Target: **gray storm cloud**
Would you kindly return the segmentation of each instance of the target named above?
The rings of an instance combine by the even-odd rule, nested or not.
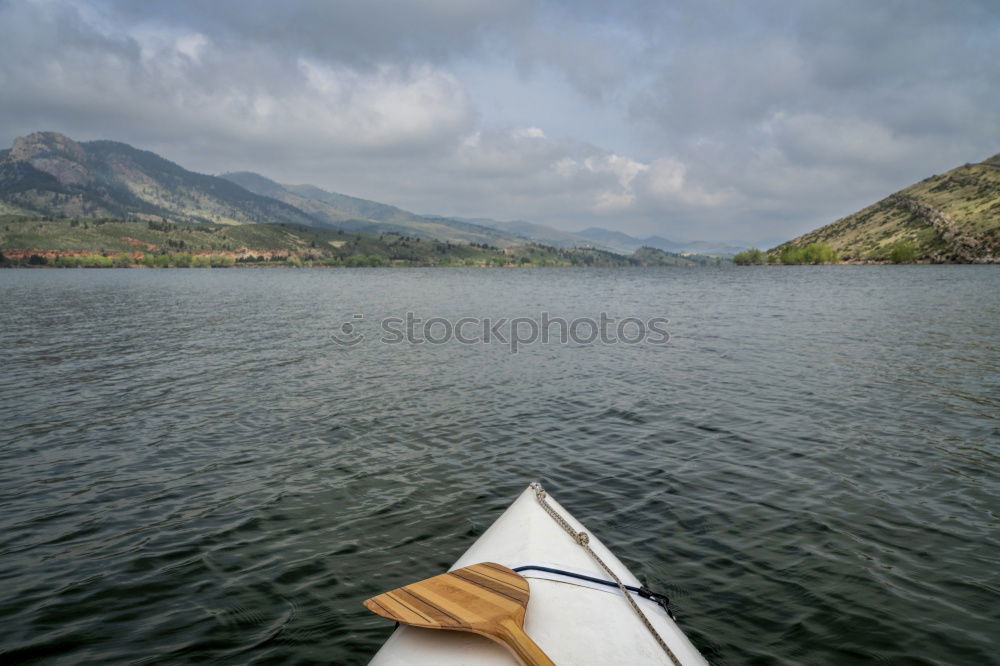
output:
[[[0,141],[40,129],[58,130],[80,139],[111,138],[126,141],[202,171],[253,170],[285,182],[306,182],[428,213],[527,219],[571,230],[593,225],[682,238],[736,239],[783,238],[833,220],[922,177],[997,152],[1000,140],[1000,8],[994,3],[881,2],[625,3],[609,10],[603,3],[499,2],[211,2],[0,2]]]

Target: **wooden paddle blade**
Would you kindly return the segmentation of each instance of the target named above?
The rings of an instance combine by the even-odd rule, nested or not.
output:
[[[364,601],[365,606],[376,614],[406,624],[421,627],[474,632],[505,645],[524,666],[555,666],[551,661],[523,630],[524,615],[529,597],[528,583],[520,574],[500,564],[487,562],[474,565],[443,574],[384,593]]]
[[[363,604],[372,612],[397,622],[421,627],[470,631],[498,637],[500,624],[513,621],[521,628],[529,594],[528,582],[516,572],[502,565],[494,563],[480,563],[410,584],[368,599]]]

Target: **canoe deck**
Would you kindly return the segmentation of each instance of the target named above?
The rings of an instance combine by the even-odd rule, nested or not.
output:
[[[668,658],[617,588],[587,585],[534,570],[526,570],[521,573],[529,581],[530,597],[523,628],[557,665],[622,664],[638,666],[671,664]],[[514,569],[527,565],[567,570],[607,581],[608,575],[540,506],[530,486],[451,567],[455,569],[482,562],[496,562]],[[508,651],[484,637],[473,634],[399,626],[369,663],[375,666],[512,666],[518,663]],[[683,666],[700,666],[708,663],[663,609],[648,600],[636,598],[648,618]],[[640,582],[604,544],[550,496],[547,501],[575,529],[589,532],[591,549],[628,585],[639,586]]]

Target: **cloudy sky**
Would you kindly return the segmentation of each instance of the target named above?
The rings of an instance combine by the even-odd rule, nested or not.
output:
[[[1000,4],[995,0],[795,0],[773,1],[656,0],[612,3],[587,0],[358,0],[120,1],[0,0],[0,145],[40,128],[60,131],[78,139],[111,138],[149,149],[197,171],[253,170],[283,182],[304,182],[426,213],[530,220],[570,230],[594,226],[682,239],[781,240],[834,220],[923,177],[1000,152]]]

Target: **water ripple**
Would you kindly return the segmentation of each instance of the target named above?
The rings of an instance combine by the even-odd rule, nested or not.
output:
[[[713,663],[996,663],[995,613],[1000,601],[997,519],[1000,370],[1000,275],[994,267],[918,266],[680,271],[216,270],[0,271],[0,347],[5,380],[0,386],[0,613],[0,661],[7,663],[365,663],[391,628],[360,606],[362,598],[448,567],[530,480],[541,480],[649,583],[670,593],[688,634]],[[383,316],[534,316],[544,307],[553,316],[667,316],[673,338],[668,346],[535,345],[511,355],[503,345],[382,346],[371,339],[350,350],[331,343],[331,333],[360,309],[371,337]]]

